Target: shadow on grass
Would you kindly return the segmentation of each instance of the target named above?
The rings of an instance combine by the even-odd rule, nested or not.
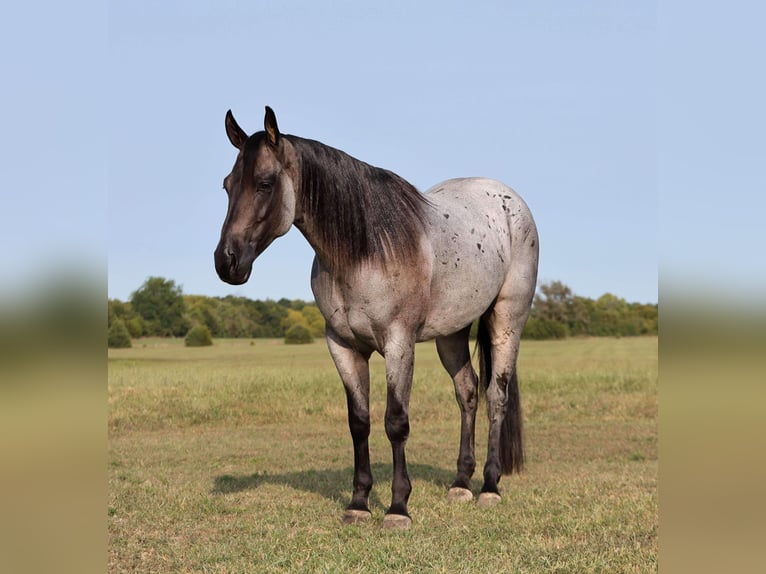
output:
[[[353,468],[349,467],[344,469],[312,470],[299,472],[278,474],[258,473],[247,475],[236,475],[226,474],[215,477],[212,494],[225,494],[255,489],[263,485],[284,485],[294,489],[318,494],[336,502],[341,508],[345,508],[351,496],[353,479]],[[454,472],[424,464],[408,464],[408,472],[411,480],[426,480],[446,491],[454,478]],[[390,464],[376,463],[371,466],[376,484],[392,481],[392,468]],[[387,506],[377,496],[373,489],[370,496],[370,505]]]

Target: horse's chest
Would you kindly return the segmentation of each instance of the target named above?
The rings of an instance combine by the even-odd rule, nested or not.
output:
[[[354,279],[335,280],[322,273],[315,274],[312,283],[317,303],[329,327],[349,343],[358,342],[367,347],[378,350],[384,346],[387,334],[393,325],[415,331],[423,321],[428,281],[413,273],[405,277],[399,270],[391,269],[385,273],[378,270],[370,270],[366,273],[361,273]]]
[[[326,321],[330,328],[343,339],[350,343],[361,343],[365,346],[374,349],[379,349],[383,345],[385,338],[385,320],[381,317],[387,315],[379,310],[372,300],[367,301],[353,301],[337,302],[326,316]]]

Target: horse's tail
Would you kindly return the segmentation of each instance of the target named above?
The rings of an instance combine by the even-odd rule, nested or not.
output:
[[[506,394],[507,404],[500,435],[499,456],[502,473],[507,475],[523,470],[524,458],[521,405],[520,401],[518,380],[515,365],[513,365],[513,371],[506,388]],[[477,336],[477,346],[479,357],[479,370],[480,392],[486,393],[490,383],[489,378],[492,372],[492,362],[491,341],[485,318],[479,320]]]

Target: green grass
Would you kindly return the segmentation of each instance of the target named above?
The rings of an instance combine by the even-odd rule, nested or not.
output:
[[[384,532],[379,527],[390,497],[391,473],[390,447],[384,433],[385,383],[382,358],[373,357],[371,455],[376,483],[371,496],[372,522],[358,526],[341,526],[341,513],[350,498],[353,460],[342,386],[323,342],[289,347],[278,341],[216,340],[214,347],[186,348],[181,340],[136,340],[133,348],[109,350],[109,572],[136,572],[654,572],[657,568],[657,337],[612,339],[575,339],[552,342],[523,341],[519,367],[527,450],[526,472],[502,479],[503,504],[493,509],[448,504],[445,492],[455,473],[460,420],[450,380],[441,367],[432,343],[418,345],[411,409],[411,434],[407,452],[413,491],[409,505],[414,527],[408,532]],[[478,493],[486,443],[486,416],[477,423],[478,472],[471,487]]]

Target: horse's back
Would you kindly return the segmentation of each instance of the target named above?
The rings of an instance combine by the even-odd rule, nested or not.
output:
[[[491,248],[505,260],[512,255],[519,257],[535,257],[535,266],[538,247],[537,229],[529,207],[517,192],[500,181],[487,178],[459,178],[445,181],[430,188],[425,194],[433,206],[431,221],[431,236],[438,243],[460,243],[470,246],[475,241],[477,249],[486,252]]]
[[[471,177],[446,180],[428,189],[425,193],[431,203],[437,208],[442,207],[454,210],[467,220],[482,221],[482,217],[488,224],[499,223],[502,218],[517,219],[518,223],[534,225],[534,221],[527,205],[517,192],[505,184],[497,180],[488,178]]]

